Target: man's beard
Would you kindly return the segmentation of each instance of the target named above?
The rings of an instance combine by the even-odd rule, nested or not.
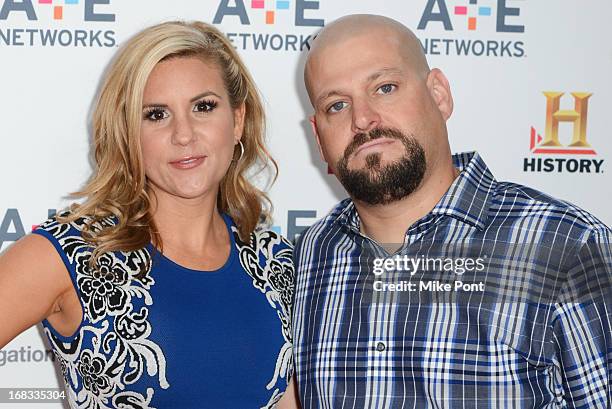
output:
[[[389,128],[375,128],[367,134],[363,133],[357,134],[345,150],[342,158],[337,162],[338,178],[351,197],[371,205],[385,205],[404,198],[416,190],[423,178],[426,168],[426,162],[424,149],[413,136],[407,136],[397,129]],[[348,170],[348,158],[363,144],[382,137],[400,140],[406,149],[406,154],[400,158],[386,165],[381,165],[381,153],[377,152],[368,154],[365,158],[366,165],[364,169]]]

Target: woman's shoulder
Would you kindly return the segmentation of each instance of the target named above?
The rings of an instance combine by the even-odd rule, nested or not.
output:
[[[292,292],[294,279],[293,246],[284,236],[274,230],[261,226],[253,231],[247,238],[241,238],[236,227],[232,225],[232,232],[238,253],[238,257],[242,266],[258,285],[262,289],[269,287],[280,292]]]
[[[95,218],[87,216],[78,216],[70,210],[58,213],[50,218],[33,230],[33,235],[38,235],[47,239],[63,257],[67,257],[66,262],[69,264],[75,263],[77,258],[81,259],[84,258],[88,259],[94,250],[95,246],[88,238],[102,230],[116,225],[111,217],[101,218]]]
[[[293,251],[293,244],[281,234],[265,225],[259,225],[249,236],[244,238],[240,236],[238,228],[234,225],[232,228],[233,235],[237,246],[244,249],[249,249],[254,252],[260,257],[268,259],[292,257]]]
[[[282,323],[282,332],[288,346],[292,341],[291,329],[291,320],[295,281],[295,271],[293,261],[293,246],[286,238],[276,231],[266,228],[259,228],[254,231],[244,240],[240,238],[237,227],[231,226],[238,254],[238,258],[243,270],[251,277],[253,286],[266,295],[269,303],[274,306]]]
[[[71,210],[65,210],[49,218],[37,227],[33,232],[42,233],[46,233],[58,239],[68,236],[82,236],[83,230],[89,230],[93,232],[99,231],[106,228],[111,227],[115,224],[111,217],[101,218],[95,219],[89,216],[78,216]]]

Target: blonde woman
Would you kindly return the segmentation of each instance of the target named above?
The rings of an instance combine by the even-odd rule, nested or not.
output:
[[[130,40],[114,60],[103,83],[93,116],[95,169],[85,188],[76,194],[83,203],[47,221],[37,231],[16,243],[0,259],[0,348],[20,333],[41,320],[64,376],[72,408],[295,408],[295,395],[292,386],[281,400],[293,372],[290,324],[293,287],[292,245],[275,233],[257,227],[268,215],[267,196],[248,181],[247,172],[257,163],[276,168],[264,145],[264,115],[255,85],[232,45],[215,28],[203,23],[168,22],[144,30]]]

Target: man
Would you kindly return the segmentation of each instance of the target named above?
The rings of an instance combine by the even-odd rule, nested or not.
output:
[[[454,107],[448,81],[439,69],[429,69],[417,37],[399,22],[380,16],[357,15],[340,18],[319,32],[305,64],[305,84],[315,111],[311,121],[321,154],[350,195],[300,237],[295,253],[297,274],[294,326],[296,375],[303,408],[459,408],[612,407],[612,353],[612,253],[609,228],[585,211],[526,187],[496,180],[477,152],[451,156],[446,125]]]

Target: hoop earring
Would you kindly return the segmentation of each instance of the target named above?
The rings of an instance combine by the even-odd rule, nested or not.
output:
[[[241,140],[239,140],[240,149],[241,149],[240,155],[238,159],[237,158],[237,162],[241,160],[244,154],[244,146]]]

